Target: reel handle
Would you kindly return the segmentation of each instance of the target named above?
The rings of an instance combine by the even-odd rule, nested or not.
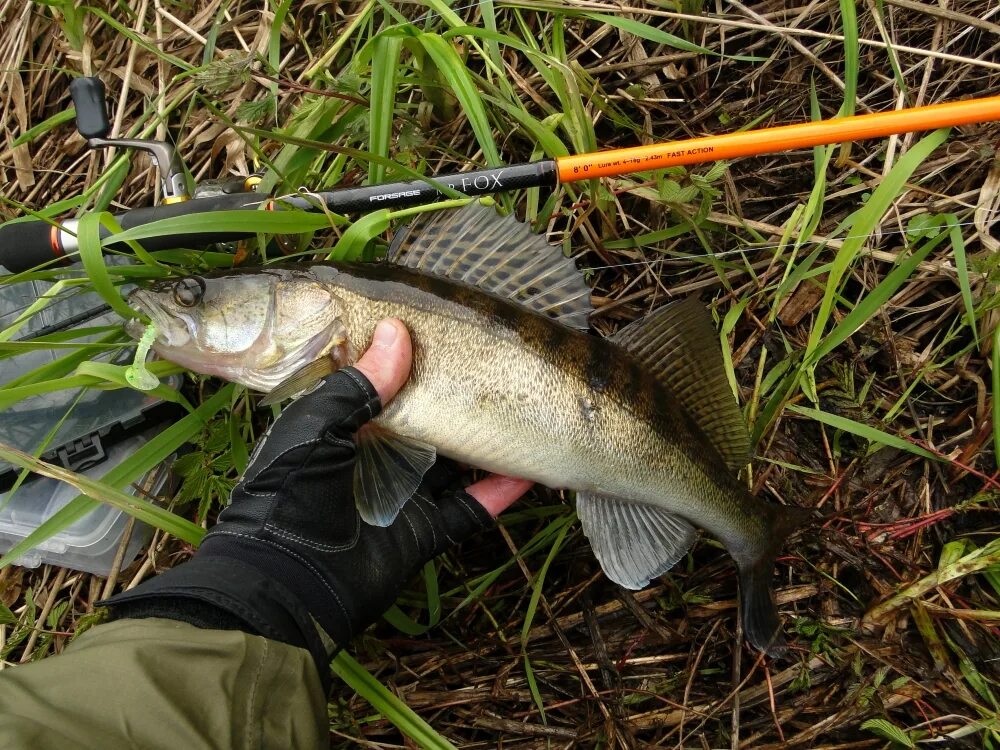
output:
[[[74,79],[70,84],[70,92],[76,111],[76,119],[77,129],[86,140],[106,138],[111,129],[105,95],[105,87],[102,81],[96,77],[80,77]]]

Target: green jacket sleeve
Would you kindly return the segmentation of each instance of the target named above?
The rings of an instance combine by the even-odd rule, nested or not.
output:
[[[185,623],[166,619],[125,619],[97,626],[74,641],[62,654],[36,663],[0,670],[0,748],[43,750],[50,748],[170,748],[305,748],[328,747],[327,705],[314,662],[309,651],[238,631],[201,629]]]

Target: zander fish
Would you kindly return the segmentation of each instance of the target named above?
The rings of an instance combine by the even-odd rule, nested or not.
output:
[[[405,322],[413,339],[413,368],[408,382],[372,425],[359,432],[355,487],[361,517],[377,526],[391,523],[438,455],[576,493],[578,518],[606,575],[626,588],[640,589],[674,565],[690,549],[700,525],[723,543],[739,567],[744,632],[755,647],[773,654],[784,650],[771,584],[774,560],[785,539],[803,520],[807,511],[770,504],[753,497],[735,476],[750,460],[747,430],[725,374],[718,338],[705,309],[694,299],[666,306],[606,339],[586,333],[591,291],[572,261],[512,217],[501,218],[493,209],[474,202],[462,209],[436,212],[397,233],[386,264],[317,263],[238,270],[168,282],[131,294],[130,304],[151,317],[159,332],[154,348],[165,359],[266,392],[272,402],[301,392],[322,376],[355,360],[369,343],[378,320],[393,316]]]

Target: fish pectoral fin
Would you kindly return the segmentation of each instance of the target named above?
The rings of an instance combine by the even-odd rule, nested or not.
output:
[[[399,435],[373,423],[368,423],[359,430],[357,436],[357,456],[353,482],[356,506],[361,517],[368,524],[383,527],[389,526],[395,519],[403,505],[411,498],[418,488],[424,475],[436,461],[436,449],[427,443]]]
[[[337,365],[333,358],[329,356],[324,356],[301,367],[267,394],[260,402],[261,407],[279,403],[300,393],[307,390],[324,376],[336,371]]]
[[[628,589],[639,590],[675,565],[694,543],[697,533],[694,527],[680,516],[653,506],[624,501],[615,497],[585,492],[577,492],[577,510],[583,529],[602,568],[609,579]]]

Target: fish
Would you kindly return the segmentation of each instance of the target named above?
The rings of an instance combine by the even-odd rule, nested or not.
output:
[[[199,373],[214,375],[269,394],[272,403],[305,391],[322,377],[357,360],[371,340],[377,322],[390,316],[405,322],[414,345],[411,378],[374,421],[358,431],[354,487],[359,513],[367,524],[390,525],[438,456],[574,493],[581,527],[608,578],[636,591],[668,571],[694,544],[699,526],[720,541],[737,563],[744,634],[753,647],[775,656],[786,651],[772,588],[773,564],[786,538],[806,521],[811,511],[769,503],[752,495],[737,474],[750,462],[750,440],[738,403],[726,377],[718,335],[706,309],[693,297],[664,306],[606,338],[589,333],[590,289],[574,262],[523,223],[475,201],[461,209],[434,211],[396,232],[385,263],[309,262],[222,271],[166,281],[131,293],[129,305],[150,318],[158,332],[152,348],[162,357]],[[126,327],[136,336],[145,325],[134,320]]]

